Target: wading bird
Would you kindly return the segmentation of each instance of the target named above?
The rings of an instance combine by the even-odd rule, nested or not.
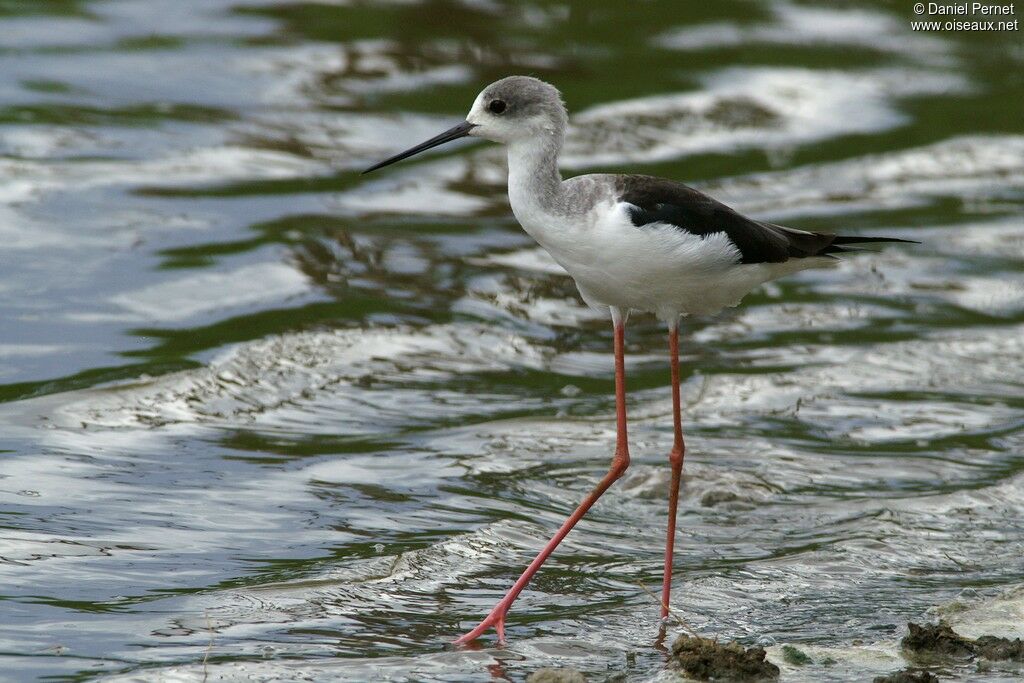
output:
[[[737,304],[745,294],[767,281],[808,268],[829,264],[851,244],[871,242],[907,242],[896,238],[846,236],[808,232],[746,218],[720,202],[679,182],[645,175],[593,174],[562,179],[557,165],[567,125],[567,112],[557,88],[533,77],[511,76],[487,86],[476,98],[465,121],[427,141],[368,168],[367,173],[467,135],[505,144],[508,152],[508,195],[512,211],[523,228],[570,274],[586,304],[608,313],[613,323],[617,441],[610,469],[481,623],[454,642],[469,643],[493,626],[503,643],[505,619],[511,605],[555,548],[609,487],[624,474],[629,464],[624,375],[624,329],[630,310],[652,312],[668,326],[674,441],[669,457],[671,473],[662,596],[662,618],[668,616],[678,495],[685,449],[681,425],[678,355],[678,321],[682,315],[711,313]]]

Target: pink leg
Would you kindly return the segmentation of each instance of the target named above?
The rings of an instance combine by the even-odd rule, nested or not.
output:
[[[505,595],[479,625],[455,641],[456,644],[465,644],[473,641],[493,626],[501,643],[505,643],[504,628],[505,617],[512,604],[534,575],[563,539],[601,496],[627,469],[630,459],[628,451],[625,402],[624,363],[624,319],[617,315],[614,319],[615,388],[617,413],[617,441],[615,453],[608,473],[565,522]]]
[[[665,554],[661,616],[663,620],[668,616],[672,577],[676,516],[682,468],[685,452],[681,423],[681,412],[678,351],[678,330],[677,323],[673,323],[670,327],[669,343],[674,431],[674,444],[669,457],[672,470],[669,498],[668,523]]]

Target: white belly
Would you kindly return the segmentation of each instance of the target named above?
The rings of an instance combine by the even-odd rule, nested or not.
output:
[[[667,224],[656,224],[639,227],[633,226],[622,204],[606,204],[595,209],[589,219],[576,224],[557,217],[516,214],[523,226],[574,279],[585,301],[598,308],[613,307],[653,312],[663,319],[671,320],[680,315],[711,313],[738,304],[744,295],[768,280],[809,267],[823,264],[824,259],[804,259],[774,264],[740,264],[740,253],[723,232],[701,237]]]

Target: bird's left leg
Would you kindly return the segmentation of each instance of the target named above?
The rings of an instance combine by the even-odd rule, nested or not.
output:
[[[661,616],[664,620],[668,616],[672,577],[675,533],[675,526],[682,469],[685,451],[681,422],[680,381],[679,372],[678,317],[669,321],[669,342],[674,438],[673,446],[669,456],[671,468],[671,480],[669,492],[668,518],[663,583]]]
[[[615,387],[617,435],[615,452],[609,470],[596,487],[569,517],[555,535],[542,550],[501,600],[495,606],[485,619],[472,630],[456,640],[454,644],[465,644],[473,641],[493,626],[496,630],[500,644],[505,642],[504,628],[505,618],[512,604],[544,562],[564,538],[610,486],[626,471],[630,461],[628,449],[626,408],[625,403],[624,346],[624,329],[628,312],[612,308],[612,314],[614,326]]]

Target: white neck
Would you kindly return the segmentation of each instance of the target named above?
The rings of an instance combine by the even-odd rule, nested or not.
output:
[[[549,213],[555,210],[562,200],[562,179],[558,169],[558,158],[561,148],[561,137],[552,137],[535,138],[513,142],[508,145],[508,193],[513,210],[522,223],[526,214]]]

